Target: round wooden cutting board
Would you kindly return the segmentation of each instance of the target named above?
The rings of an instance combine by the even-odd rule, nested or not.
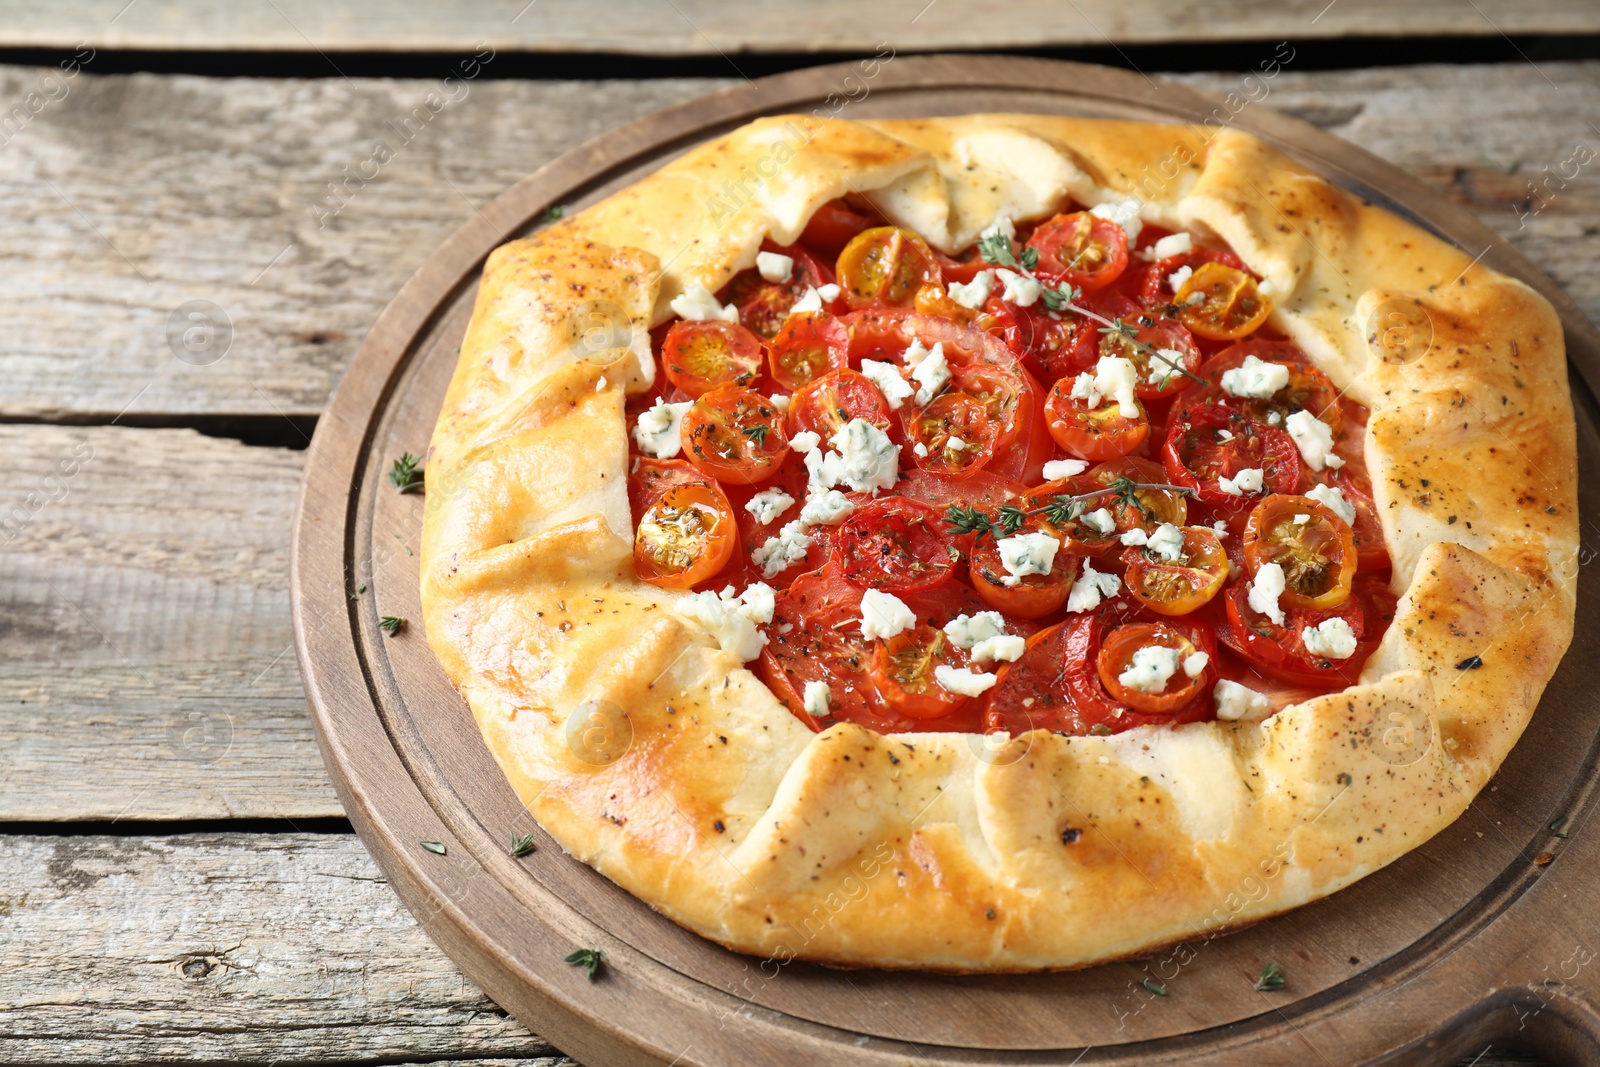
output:
[[[390,637],[379,626],[384,615],[420,620],[416,547],[427,499],[395,491],[385,476],[394,457],[425,452],[489,251],[535,228],[550,205],[586,206],[697,143],[766,113],[805,112],[856,118],[1020,111],[1163,121],[1229,121],[1259,134],[1330,179],[1426,226],[1549,296],[1566,324],[1584,470],[1596,470],[1595,390],[1600,384],[1600,336],[1550,280],[1473,218],[1398,170],[1301,121],[1120,70],[1022,58],[932,57],[812,68],[723,91],[610,132],[551,163],[487,206],[426,261],[377,321],[318,424],[297,519],[293,585],[298,651],[326,761],[351,820],[405,902],[460,967],[508,1011],[592,1067],[637,1064],[1258,1064],[1449,1063],[1495,1042],[1526,1047],[1559,1062],[1600,1062],[1600,835],[1587,830],[1595,800],[1599,708],[1584,669],[1600,660],[1600,604],[1583,581],[1575,642],[1528,729],[1493,782],[1455,824],[1418,850],[1328,899],[1227,936],[1203,937],[1143,959],[1064,974],[966,977],[841,970],[743,957],[686,933],[566,854],[524,813],[414,623]],[[563,957],[591,946],[607,959],[594,983]],[[1589,484],[1581,495],[1584,530],[1600,532],[1600,499]],[[1258,992],[1252,986],[1269,960],[1288,978],[1282,991]],[[529,833],[537,851],[514,859],[507,842]],[[1594,556],[1587,542],[1575,567]]]

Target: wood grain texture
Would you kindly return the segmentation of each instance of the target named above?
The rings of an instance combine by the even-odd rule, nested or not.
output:
[[[0,341],[0,417],[218,414],[315,416],[339,373],[382,308],[429,252],[502,190],[568,147],[652,110],[730,82],[473,83],[403,144],[395,128],[439,83],[417,81],[280,81],[136,75],[96,77],[91,64],[0,150],[0,191],[12,206],[0,235],[0,303],[15,326]],[[1424,178],[1471,208],[1562,284],[1592,319],[1600,316],[1600,165],[1591,163],[1532,214],[1529,186],[1557,172],[1581,142],[1600,150],[1600,63],[1399,68],[1344,72],[1296,73],[1293,63],[1265,84],[1227,75],[1187,75],[1173,79],[1297,113]],[[209,366],[181,362],[167,343],[167,325],[174,308],[195,298],[223,307],[233,326],[231,349]],[[363,165],[381,139],[396,153],[364,187],[353,183],[337,216],[327,187]],[[38,89],[39,70],[0,67],[0,101]]]
[[[886,39],[903,51],[1093,44],[1368,36],[1597,32],[1600,13],[1582,0],[1479,0],[1477,12],[1471,5],[1386,3],[1381,0],[1293,0],[1267,5],[1240,0],[1189,6],[1150,0],[1080,0],[1070,5],[1037,0],[999,4],[904,0],[866,7],[844,0],[785,0],[754,5],[728,0],[679,0],[671,5],[640,0],[612,0],[602,18],[582,0],[425,3],[419,0],[376,6],[285,0],[266,5],[213,5],[194,0],[122,9],[127,0],[71,0],[8,11],[0,44],[65,47],[86,39],[98,47],[309,51],[466,49],[485,39],[501,49],[535,52],[601,52],[678,55],[870,50]]]
[[[0,1058],[9,1063],[383,1063],[485,1057],[479,1062],[564,1067],[573,1064],[494,1005],[468,982],[416,924],[354,835],[219,835],[159,837],[0,837],[0,1003],[6,1006]]]
[[[312,735],[292,648],[288,606],[288,532],[305,453],[244,445],[183,430],[0,425],[0,454],[7,458],[8,476],[0,486],[0,733],[0,820],[310,817],[341,814]]]

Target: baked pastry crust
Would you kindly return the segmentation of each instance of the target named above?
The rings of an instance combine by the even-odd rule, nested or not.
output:
[[[518,795],[568,851],[684,926],[732,948],[780,959],[967,972],[1079,967],[1280,912],[1331,893],[1392,861],[1450,824],[1485,785],[1522,732],[1572,635],[1577,551],[1575,432],[1559,320],[1541,296],[1408,223],[1313,176],[1252,136],[1229,130],[998,114],[902,122],[765,118],[698,147],[613,197],[491,254],[427,460],[421,592],[428,638]],[[1046,218],[1064,202],[1137,196],[1150,223],[1219,235],[1273,288],[1273,323],[1371,415],[1365,449],[1401,603],[1359,686],[1289,707],[1263,723],[1209,722],[1073,738],[1038,731],[1003,742],[952,733],[881,736],[849,723],[810,733],[734,655],[671,610],[676,595],[633,578],[624,400],[653,382],[648,329],[670,317],[669,300],[693,282],[714,291],[753,262],[763,239],[792,244],[818,206],[843,195],[867,196],[885,216],[954,254],[996,216]]]

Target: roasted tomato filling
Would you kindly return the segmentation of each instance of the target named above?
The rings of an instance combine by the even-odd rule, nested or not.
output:
[[[823,207],[793,246],[763,245],[757,264],[653,334],[661,373],[653,390],[628,402],[635,573],[640,580],[689,594],[675,609],[741,655],[801,721],[817,731],[846,720],[880,731],[1117,733],[1135,726],[1262,718],[1291,703],[1353,684],[1394,614],[1387,554],[1363,457],[1367,412],[1272,326],[1272,288],[1217,241],[1141,223],[1136,204],[1074,205],[1030,225],[998,219],[973,247],[951,257],[853,201]]]

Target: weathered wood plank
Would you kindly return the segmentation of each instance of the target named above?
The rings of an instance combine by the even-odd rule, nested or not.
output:
[[[725,0],[680,0],[673,4],[636,0],[612,2],[602,18],[584,0],[495,0],[489,3],[409,1],[376,6],[283,0],[267,5],[210,5],[195,1],[124,7],[126,0],[68,0],[9,11],[0,44],[65,47],[86,39],[98,47],[239,50],[455,50],[487,40],[499,49],[535,52],[608,52],[653,55],[870,50],[886,39],[902,51],[1096,44],[1419,35],[1491,35],[1499,33],[1583,33],[1600,31],[1600,13],[1582,0],[1480,0],[1478,12],[1469,5],[1387,3],[1382,0],[1287,0],[1270,6],[1239,0],[1188,6],[1149,0],[1084,0],[1066,5],[1043,0],[954,4],[916,0],[864,7],[849,0],[785,0],[754,5]]]
[[[0,425],[0,454],[7,458],[7,477],[0,485],[0,733],[0,820],[310,817],[341,814],[313,737],[292,647],[288,607],[288,533],[304,453],[252,447],[183,430]]]
[[[157,837],[0,837],[0,1004],[6,1005],[0,1059],[15,1063],[399,1063],[434,1057],[492,1067],[570,1067],[574,1064],[508,1017],[463,977],[421,930],[353,835],[220,835]],[[1537,1067],[1541,1060],[1489,1052],[1472,1061],[1473,1067]]]
[[[440,82],[220,79],[139,75],[98,77],[86,72],[61,83],[63,95],[11,135],[0,157],[0,191],[9,206],[0,237],[0,302],[11,325],[0,342],[0,415],[31,417],[230,413],[313,416],[377,313],[426,255],[476,208],[562,150],[646,112],[724,84],[716,81],[467,83],[405,141],[395,125],[414,113]],[[1461,196],[1561,282],[1592,317],[1600,314],[1600,184],[1592,163],[1562,188],[1551,178],[1547,206],[1519,226],[1518,212],[1529,210],[1528,183],[1558,172],[1580,142],[1600,148],[1600,63],[1397,68],[1346,72],[1294,72],[1292,59],[1276,80],[1246,83],[1238,75],[1187,75],[1183,80],[1300,113]],[[198,298],[220,306],[232,321],[232,346],[213,364],[221,342],[181,361],[167,341],[169,318],[179,305]],[[357,178],[337,215],[327,188],[371,159],[380,140],[396,153],[364,187]],[[37,69],[0,67],[0,100],[18,100],[41,86]]]
[[[198,1062],[311,1063],[393,1062],[427,1058],[508,1057],[549,1067],[572,1064],[494,1005],[459,973],[414,921],[355,838],[348,835],[191,835],[171,837],[0,837],[0,1004],[6,1005],[0,1059],[17,1064]]]

